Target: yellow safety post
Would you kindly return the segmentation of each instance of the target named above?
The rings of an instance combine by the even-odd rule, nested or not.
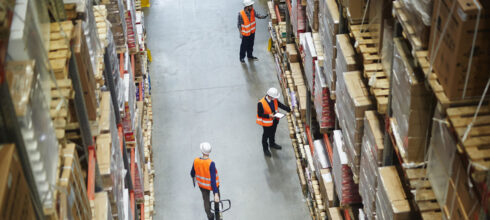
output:
[[[271,51],[272,43],[272,38],[269,38],[268,45],[268,51]]]
[[[145,8],[149,8],[150,6],[150,0],[141,0],[141,6]]]
[[[147,55],[149,62],[152,62],[152,59],[151,52],[148,48],[147,51]]]

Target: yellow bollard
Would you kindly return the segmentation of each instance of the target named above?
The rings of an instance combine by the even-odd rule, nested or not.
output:
[[[147,55],[149,62],[152,62],[152,59],[151,52],[148,48],[147,51]]]
[[[273,39],[269,38],[268,45],[268,51],[271,51],[272,44],[272,40]]]
[[[141,7],[148,8],[150,7],[150,0],[141,0]]]

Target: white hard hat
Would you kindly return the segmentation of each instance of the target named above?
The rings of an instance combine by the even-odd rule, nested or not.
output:
[[[273,97],[271,98],[278,99],[280,96],[280,94],[276,88],[270,88],[269,90],[268,88],[267,95]]]
[[[252,0],[243,0],[243,4],[245,7],[250,6],[254,4],[254,1]]]
[[[200,144],[200,149],[203,154],[208,155],[211,153],[212,148],[210,144],[211,143],[205,142],[204,142]]]

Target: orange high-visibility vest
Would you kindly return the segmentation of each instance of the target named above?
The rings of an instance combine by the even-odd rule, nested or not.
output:
[[[241,34],[244,36],[250,36],[253,32],[254,34],[256,29],[256,25],[254,12],[253,8],[250,13],[250,21],[246,14],[244,10],[241,10],[240,13],[242,17],[243,23],[241,26]]]
[[[257,116],[256,123],[260,125],[265,127],[269,127],[273,125],[273,118],[264,118],[260,117],[257,113]],[[268,115],[273,113],[265,97],[258,102],[262,103],[263,108],[264,110],[264,114]],[[278,104],[277,99],[274,99],[274,112],[277,112]]]
[[[198,157],[194,159],[194,168],[197,182],[199,186],[200,187],[204,189],[211,190],[212,190],[211,181],[210,167],[212,160],[208,158],[209,159],[202,159]],[[217,168],[216,171],[216,186],[219,187],[219,178]]]

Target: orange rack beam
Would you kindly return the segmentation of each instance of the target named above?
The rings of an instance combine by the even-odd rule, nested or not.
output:
[[[314,147],[312,138],[310,128],[309,126],[305,126],[306,128],[307,137],[310,148],[311,154],[314,155]]]
[[[286,0],[287,8],[288,6],[289,16],[291,16],[292,12],[291,0]]]
[[[330,140],[327,134],[324,134],[324,139],[323,137],[326,146],[326,150],[331,163],[333,160],[333,151],[332,146],[330,142]]]
[[[275,11],[278,21],[278,22],[282,22],[282,21],[279,10],[277,3],[275,6]]]
[[[88,166],[87,185],[87,196],[89,200],[94,200],[95,198],[95,164],[96,160],[95,153],[95,147],[93,146],[89,146],[88,151],[89,156],[88,161]]]

